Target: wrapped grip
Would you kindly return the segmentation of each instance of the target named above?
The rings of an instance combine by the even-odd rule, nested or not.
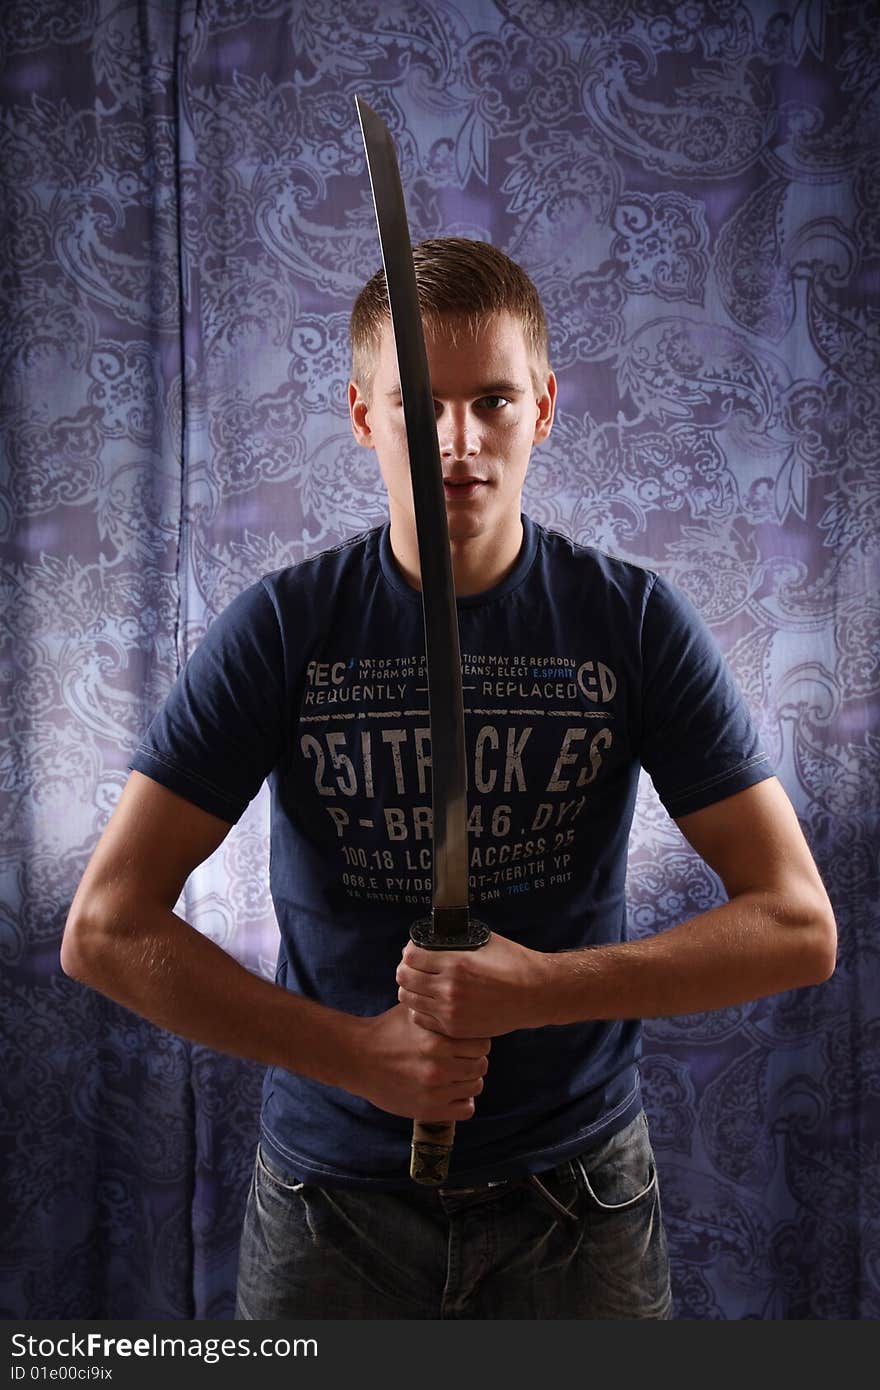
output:
[[[411,1179],[424,1185],[439,1186],[446,1180],[454,1141],[455,1122],[426,1122],[415,1120],[413,1126],[410,1172]]]
[[[470,917],[468,909],[435,910],[433,917],[415,922],[410,929],[410,938],[417,945],[430,950],[477,950],[488,942],[492,931],[485,923]],[[454,1140],[455,1122],[429,1122],[414,1120],[410,1172],[411,1179],[424,1185],[439,1186],[447,1179]]]

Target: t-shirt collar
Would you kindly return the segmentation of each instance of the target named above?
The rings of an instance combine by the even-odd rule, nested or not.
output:
[[[536,555],[538,535],[536,526],[525,514],[521,514],[523,529],[523,539],[519,554],[511,571],[496,585],[484,591],[457,598],[457,606],[462,607],[473,607],[492,602],[506,595],[522,583],[529,571]],[[379,529],[379,556],[384,578],[398,593],[414,602],[421,602],[421,593],[407,582],[400,571],[392,550],[390,540],[390,520]]]

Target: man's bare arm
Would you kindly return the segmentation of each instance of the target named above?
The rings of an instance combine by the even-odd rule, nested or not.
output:
[[[230,824],[204,811],[137,772],[133,772],[91,858],[70,909],[60,952],[63,971],[169,1030],[216,1049],[293,1071],[349,1090],[394,1113],[424,1117],[442,1119],[467,1119],[473,1112],[473,1097],[481,1091],[489,1039],[458,1041],[424,1033],[400,1005],[372,1019],[358,1018],[324,1006],[256,976],[172,911],[189,874],[222,843]]]
[[[770,779],[677,821],[684,834],[723,882],[730,901],[643,940],[556,953],[541,953],[496,935],[477,953],[425,952],[408,943],[398,970],[399,997],[424,1027],[479,1027],[491,1036],[519,1028],[600,1019],[651,1018],[723,1008],[792,988],[824,982],[834,970],[837,933],[830,903],[788,797],[776,779]]]

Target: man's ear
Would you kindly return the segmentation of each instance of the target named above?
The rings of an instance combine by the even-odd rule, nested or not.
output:
[[[348,399],[350,416],[353,432],[357,443],[363,447],[374,448],[372,434],[368,421],[369,404],[363,396],[356,382],[350,380],[348,388]]]
[[[557,381],[555,375],[552,371],[548,374],[542,395],[537,398],[538,413],[533,441],[534,444],[542,443],[549,436],[553,422],[557,397]]]

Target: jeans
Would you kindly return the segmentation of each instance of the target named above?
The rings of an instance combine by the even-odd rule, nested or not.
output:
[[[469,1189],[413,1187],[400,1191],[378,1193],[289,1182],[258,1148],[240,1246],[236,1317],[242,1319],[322,1318],[327,1319],[661,1319],[673,1317],[667,1252],[657,1176],[644,1110],[620,1132],[532,1179],[513,1180]]]

